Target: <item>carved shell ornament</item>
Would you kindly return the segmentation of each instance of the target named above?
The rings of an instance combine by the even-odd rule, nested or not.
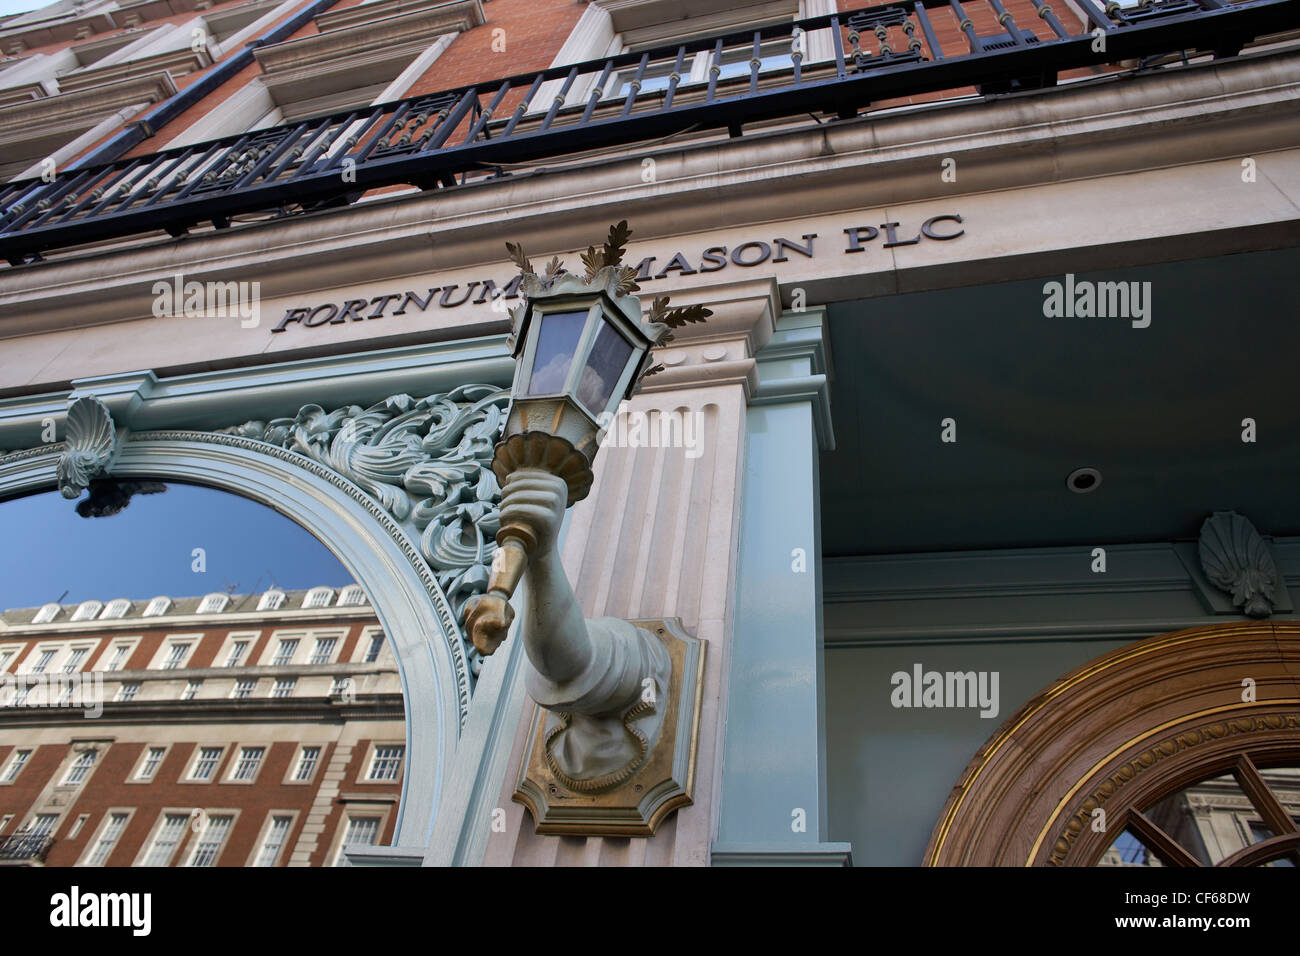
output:
[[[76,499],[90,486],[92,480],[105,474],[116,449],[116,437],[113,420],[106,406],[97,398],[85,396],[76,399],[70,404],[66,418],[66,447],[60,458],[57,468],[57,479],[61,494],[67,499]]]
[[[1230,594],[1235,605],[1242,608],[1247,616],[1264,619],[1272,614],[1280,579],[1268,546],[1249,520],[1236,512],[1216,512],[1203,523],[1199,543],[1199,554],[1202,567],[1210,581],[1217,587]]]

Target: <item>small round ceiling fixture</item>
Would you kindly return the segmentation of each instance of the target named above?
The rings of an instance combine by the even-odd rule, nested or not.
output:
[[[1067,486],[1073,493],[1084,494],[1095,491],[1102,484],[1102,476],[1099,470],[1089,467],[1075,469],[1067,478]]]

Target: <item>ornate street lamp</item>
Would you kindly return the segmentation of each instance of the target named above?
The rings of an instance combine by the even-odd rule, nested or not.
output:
[[[564,479],[568,489],[568,507],[588,496],[593,480],[592,467],[602,433],[623,400],[631,396],[642,380],[662,367],[650,367],[650,348],[671,340],[671,329],[703,320],[712,313],[701,306],[669,309],[667,297],[656,297],[646,317],[637,296],[636,269],[621,264],[630,231],[625,220],[612,227],[601,250],[591,247],[581,257],[586,270],[583,276],[567,272],[558,257],[552,259],[543,275],[537,275],[518,244],[506,243],[511,259],[521,268],[523,303],[513,310],[510,346],[517,361],[512,398],[502,439],[496,446],[492,469],[502,485],[519,468],[539,468]],[[509,604],[538,538],[531,527],[517,520],[500,527],[487,592],[467,603],[466,626],[476,648],[485,655],[491,655],[503,640],[515,613]]]

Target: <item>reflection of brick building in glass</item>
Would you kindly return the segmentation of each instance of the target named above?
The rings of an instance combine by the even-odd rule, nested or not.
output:
[[[390,839],[404,774],[405,728],[400,680],[391,652],[363,591],[353,586],[246,595],[81,603],[6,611],[0,619],[0,863],[65,865],[312,866],[334,864],[344,843],[381,843]]]
[[[1252,846],[1280,835],[1267,819],[1267,809],[1249,795],[1230,772],[1200,782],[1168,796],[1145,811],[1145,815],[1203,866],[1217,866]],[[1282,810],[1295,824],[1300,824],[1300,767],[1278,767],[1259,770],[1260,774]],[[1100,866],[1165,866],[1156,854],[1150,851],[1131,833],[1126,830],[1102,856]],[[1292,858],[1283,857],[1265,865],[1292,867],[1296,864]]]

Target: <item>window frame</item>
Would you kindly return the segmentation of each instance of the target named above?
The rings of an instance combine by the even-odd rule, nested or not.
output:
[[[262,630],[247,630],[243,631],[231,631],[227,633],[221,644],[212,666],[220,668],[233,668],[250,666],[249,662],[258,641],[262,634]],[[228,663],[231,654],[235,646],[240,643],[246,643],[246,648],[238,663],[232,664]]]
[[[169,867],[188,842],[190,822],[193,816],[193,808],[163,807],[158,811],[158,815],[149,833],[143,842],[132,865],[136,867],[154,866]],[[164,861],[152,864],[148,862],[153,855],[158,842],[162,835],[169,817],[182,819],[176,841]]]
[[[240,741],[234,744],[231,749],[232,757],[228,762],[223,782],[228,784],[243,785],[255,785],[266,765],[271,752],[271,744],[259,742],[248,743]],[[256,758],[251,775],[245,779],[239,779],[237,775],[244,759],[244,751],[251,749],[261,750],[260,754]]]
[[[281,609],[287,599],[287,595],[285,591],[277,588],[273,588],[263,592],[259,599],[256,610],[260,612],[265,611],[277,611]]]
[[[367,752],[363,773],[358,776],[357,784],[400,784],[404,777],[407,755],[405,741],[393,741],[381,740],[371,742]],[[379,778],[374,777],[374,772],[377,764],[380,759],[380,749],[393,749],[400,750],[395,776]]]
[[[121,841],[131,824],[136,808],[132,807],[110,807],[105,810],[99,825],[95,829],[74,866],[83,867],[100,867],[109,866],[108,862],[121,845]],[[99,845],[112,820],[115,815],[121,815],[125,817],[121,828],[108,848],[103,861],[98,863],[92,862]]]
[[[335,596],[335,589],[323,585],[309,589],[304,595],[301,606],[301,610],[313,610],[329,608]]]
[[[34,746],[31,747],[14,747],[0,771],[0,786],[6,786],[15,783],[30,762],[38,747]],[[19,761],[20,754],[26,755]],[[19,764],[15,770],[15,763]]]
[[[133,603],[130,599],[122,598],[115,598],[107,602],[97,618],[97,620],[117,620],[125,618],[127,614],[131,611]]]
[[[42,642],[32,646],[28,654],[24,657],[21,669],[18,673],[26,675],[42,675],[52,673],[51,668],[56,668],[60,653],[65,645],[61,642],[53,644]],[[42,662],[42,658],[48,653],[49,657]],[[37,664],[41,666],[37,670]]]
[[[170,670],[184,670],[207,632],[202,631],[169,633],[164,637],[146,669],[155,671]],[[179,644],[189,645],[187,651],[183,655],[179,664],[169,667],[165,663],[170,659],[172,646]]]
[[[79,603],[77,607],[69,617],[68,619],[70,623],[82,623],[96,620],[104,607],[104,603],[96,600],[87,600]],[[95,611],[87,614],[82,612],[93,606]]]
[[[287,865],[286,850],[291,857],[292,853],[289,849],[300,814],[298,810],[282,810],[272,809],[267,811],[261,827],[253,844],[252,850],[245,864],[248,868],[273,868]],[[275,818],[287,818],[289,822],[282,841],[270,863],[260,866],[258,862],[269,838]]]
[[[201,598],[195,610],[195,615],[215,615],[224,613],[231,603],[231,596],[224,592],[210,592]],[[204,609],[209,604],[219,605],[214,608]]]
[[[57,789],[82,787],[99,765],[100,750],[95,748],[87,748],[79,751],[73,751],[72,759],[68,761],[56,784]],[[79,772],[80,776],[75,781],[71,779],[74,774]]]
[[[153,617],[164,616],[171,608],[173,603],[171,598],[166,595],[157,595],[149,600],[141,615],[143,617]]]
[[[338,867],[345,863],[344,848],[350,845],[346,840],[353,820],[376,820],[374,840],[368,844],[358,844],[364,846],[380,846],[387,823],[387,810],[366,806],[363,810],[360,805],[355,811],[345,806],[337,826],[331,849],[329,867]]]
[[[32,624],[43,624],[50,623],[57,619],[62,609],[62,605],[55,603],[49,603],[41,606],[33,617]],[[46,614],[51,608],[55,610],[42,620],[42,615]]]
[[[96,657],[92,672],[109,673],[128,670],[128,667],[114,668],[109,666],[113,661],[113,656],[119,648],[125,648],[126,652],[123,656],[122,661],[123,665],[130,661],[142,638],[141,636],[108,638],[101,653]]]
[[[222,774],[222,765],[226,756],[227,748],[223,745],[197,744],[187,771],[181,779],[179,783],[209,784],[220,779]],[[209,775],[205,777],[196,777],[195,773],[203,757],[204,750],[217,750],[218,752]]]
[[[341,641],[335,634],[315,636],[311,652],[307,660],[307,665],[325,665],[334,663],[341,646]],[[323,643],[328,643],[328,647],[322,659],[321,657],[321,647]]]
[[[270,665],[274,667],[289,667],[295,665],[295,660],[302,645],[301,637],[286,637],[277,639]],[[286,644],[289,652],[285,653]]]
[[[125,782],[129,784],[147,784],[155,781],[171,749],[171,744],[156,745],[152,744],[145,744],[131,774]],[[143,772],[145,767],[148,762],[150,751],[157,750],[163,751],[153,772],[146,777]]]
[[[386,633],[381,625],[367,625],[362,629],[351,654],[351,663],[358,664],[380,664],[386,652],[390,650],[389,643]],[[374,661],[366,660],[372,642],[375,637],[380,638],[379,649]]]
[[[298,748],[286,771],[282,784],[287,785],[308,786],[313,783],[324,760],[327,745],[323,743],[301,743]],[[299,772],[305,758],[305,751],[310,748],[315,748],[317,752],[312,764],[310,774],[304,779],[299,779]]]
[[[75,642],[68,645],[64,654],[59,661],[57,673],[66,674],[72,674],[81,673],[85,668],[86,663],[90,660],[99,642]],[[82,654],[74,663],[73,659],[78,653]]]
[[[197,832],[193,832],[193,826],[191,821],[192,838],[187,843],[185,862],[179,865],[185,868],[212,868],[218,865],[238,822],[239,810],[227,808],[216,808],[211,810],[204,810],[204,826]],[[224,819],[229,821],[213,854],[211,862],[198,867],[195,861],[205,845],[205,839],[215,819]]]

